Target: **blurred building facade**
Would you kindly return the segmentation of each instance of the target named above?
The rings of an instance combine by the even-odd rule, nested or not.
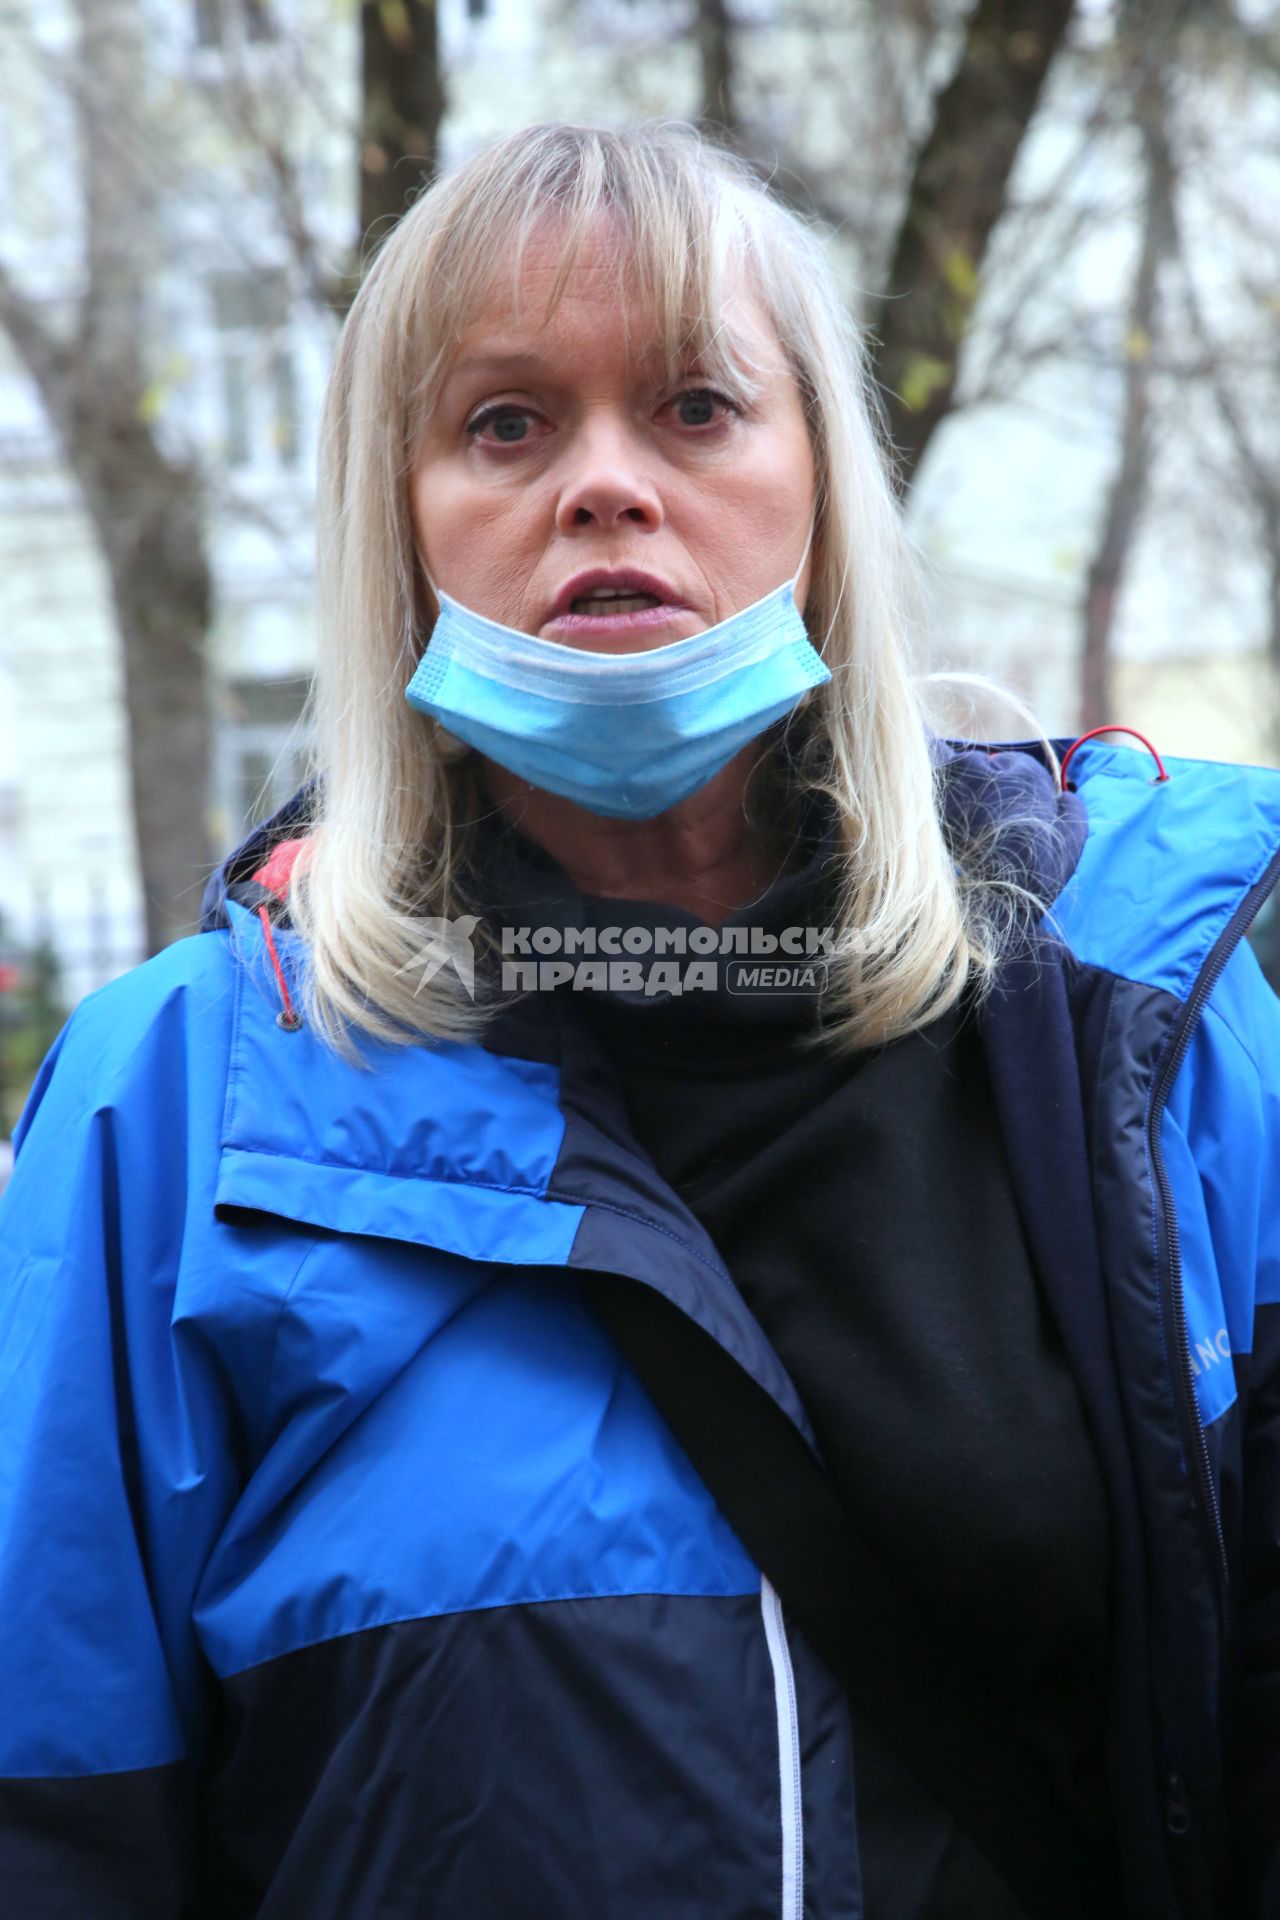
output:
[[[300,190],[313,257],[337,264],[348,253],[355,219],[356,9],[337,0],[275,0],[225,6],[210,0],[151,5],[154,86],[181,105],[181,177],[165,201],[172,263],[156,285],[156,406],[176,444],[195,444],[205,459],[217,605],[209,662],[216,737],[209,824],[223,849],[294,788],[301,763],[298,720],[313,652],[312,539],[316,429],[336,323],[309,292],[268,159],[228,123],[226,93],[247,70],[257,83],[280,68],[278,138]],[[69,1001],[142,957],[143,941],[130,812],[126,731],[109,586],[73,482],[26,376],[0,334],[0,913],[24,939],[48,932],[60,952]],[[1006,394],[960,411],[939,430],[910,503],[911,525],[932,585],[932,664],[997,674],[1027,700],[1050,734],[1076,728],[1083,580],[1118,433],[1116,375],[1085,352],[1043,357]],[[684,17],[664,0],[581,0],[570,16],[561,0],[445,0],[440,15],[450,101],[442,156],[447,165],[496,133],[544,117],[611,118],[696,111],[695,49],[657,30]],[[1257,562],[1197,545],[1174,510],[1149,516],[1117,617],[1116,719],[1142,727],[1169,751],[1251,760],[1270,758],[1274,703],[1258,617]],[[77,271],[73,185],[30,158],[59,149],[70,20],[55,3],[39,8],[31,71],[5,85],[0,121],[0,256],[52,305]],[[741,0],[742,60],[763,122],[794,149],[816,57],[811,28],[782,0]],[[1019,166],[1025,188],[1052,180],[1077,103],[1060,88],[1039,118]],[[1080,254],[1082,304],[1113,308],[1127,248],[1111,234]],[[802,133],[828,170],[855,134],[832,105]],[[819,56],[859,66],[854,24],[837,19]],[[853,299],[867,263],[845,235],[834,242]],[[973,730],[1017,735],[1026,729],[984,706]]]

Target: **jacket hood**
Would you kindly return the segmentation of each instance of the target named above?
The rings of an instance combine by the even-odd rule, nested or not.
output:
[[[253,911],[279,897],[287,883],[292,864],[311,829],[317,783],[313,778],[298,788],[276,812],[250,830],[213,871],[204,888],[198,926],[200,932],[225,928],[230,924],[226,908],[228,899]]]

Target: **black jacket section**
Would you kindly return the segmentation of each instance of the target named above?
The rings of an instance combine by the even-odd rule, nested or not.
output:
[[[1280,1758],[1274,1731],[1280,1723],[1280,1492],[1280,1302],[1258,1307],[1252,1354],[1238,1363],[1240,1392],[1245,1405],[1242,1472],[1260,1514],[1271,1516],[1260,1528],[1243,1528],[1240,1606],[1244,1622],[1239,1642],[1252,1650],[1249,1665],[1238,1653],[1235,1665],[1232,1792],[1236,1831],[1245,1841],[1236,1863],[1239,1914],[1280,1916],[1280,1851],[1273,1842],[1280,1825]],[[1232,1517],[1238,1528],[1243,1517],[1238,1512]],[[1231,1476],[1237,1490],[1240,1477]]]
[[[0,1780],[0,1910],[11,1920],[40,1916],[40,1920],[187,1920],[193,1913],[190,1879],[193,1844],[192,1783],[184,1764],[125,1772],[53,1779]],[[76,1836],[74,1848],[65,1843],[69,1832]]]
[[[777,1738],[773,1681],[757,1595],[735,1598],[642,1596],[558,1602],[417,1620],[339,1638],[251,1669],[226,1683],[227,1715],[211,1785],[211,1819],[227,1850],[211,1859],[199,1920],[546,1920],[708,1920],[776,1920],[781,1867]],[[814,1687],[799,1665],[806,1811],[823,1843],[808,1861],[810,1911],[839,1920],[860,1920],[853,1808],[833,1800],[850,1772],[848,1724],[831,1691]]]
[[[1106,1503],[1075,1386],[1026,1252],[977,1034],[955,1009],[926,1030],[870,1055],[811,1051],[802,1042],[815,1027],[816,989],[740,992],[731,961],[713,990],[663,1000],[624,990],[559,994],[561,1016],[587,1022],[601,1050],[596,1082],[617,1078],[633,1135],[706,1230],[805,1402],[840,1500],[939,1648],[973,1674],[1014,1737],[1036,1756],[1050,1802],[1078,1826],[1077,1858],[1094,1858],[1088,1900],[1098,1915],[1106,1902],[1108,1809],[1103,1765],[1109,1594]],[[991,1916],[1026,1912],[967,1851],[946,1814],[915,1786],[910,1773],[856,1725],[861,1852],[883,1920],[910,1920],[979,1905]],[[518,916],[545,925],[697,926],[692,915],[642,902],[587,898],[523,835],[482,832],[482,896],[522,902]],[[832,830],[813,806],[787,874],[726,922],[776,934],[789,927],[821,928],[834,918]]]

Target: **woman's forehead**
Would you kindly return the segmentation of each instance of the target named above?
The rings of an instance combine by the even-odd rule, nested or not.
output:
[[[516,373],[522,361],[539,359],[561,336],[605,326],[636,367],[660,373],[692,355],[756,369],[778,357],[777,335],[740,261],[726,261],[712,286],[698,285],[698,276],[686,270],[670,277],[655,271],[655,263],[638,259],[624,234],[601,224],[576,242],[554,223],[544,223],[515,255],[496,265],[465,313],[456,315],[450,377],[483,367],[499,370],[505,362]]]
[[[601,211],[585,221],[546,212],[509,233],[492,230],[477,251],[479,307],[550,316],[566,292],[591,289],[621,296],[628,305],[670,296],[671,286],[655,286],[655,278],[668,282],[672,276],[660,272],[653,248],[646,248],[617,213]],[[687,269],[682,265],[679,279],[687,279]]]

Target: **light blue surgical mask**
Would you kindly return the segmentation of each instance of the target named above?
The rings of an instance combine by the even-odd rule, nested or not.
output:
[[[406,692],[408,700],[462,741],[535,786],[562,796],[601,816],[632,819],[654,818],[704,786],[741,748],[795,708],[805,693],[832,678],[809,639],[793,593],[812,537],[812,526],[799,564],[790,580],[750,606],[691,638],[633,654],[599,653],[532,636],[479,615],[433,585],[441,612]]]

